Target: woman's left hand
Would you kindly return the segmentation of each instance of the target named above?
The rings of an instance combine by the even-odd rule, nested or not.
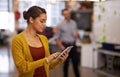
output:
[[[62,54],[60,58],[63,62],[64,61],[67,59],[69,53],[68,52],[64,53],[63,56]]]

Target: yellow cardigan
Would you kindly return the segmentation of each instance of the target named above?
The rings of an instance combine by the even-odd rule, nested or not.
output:
[[[46,56],[47,58],[50,54],[49,50],[48,41],[46,37],[42,35],[38,35],[42,42],[45,49],[45,58],[35,61],[34,62],[30,52],[27,42],[25,39],[23,32],[22,33],[15,35],[12,40],[12,53],[14,61],[15,64],[19,72],[19,77],[33,77],[34,71],[35,69],[41,66],[44,66],[45,68],[45,72],[46,70],[47,77],[49,77],[49,69],[53,69],[54,68],[59,64],[63,62],[60,60],[56,60],[58,61],[53,60],[52,62],[48,64],[46,60]]]

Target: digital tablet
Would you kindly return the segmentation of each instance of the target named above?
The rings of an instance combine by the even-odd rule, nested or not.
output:
[[[59,59],[64,53],[68,52],[69,54],[70,50],[74,47],[72,46],[70,46],[68,47],[61,52],[61,54],[55,59]]]

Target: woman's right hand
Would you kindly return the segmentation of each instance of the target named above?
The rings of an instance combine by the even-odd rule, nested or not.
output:
[[[48,63],[53,60],[57,58],[56,57],[60,55],[60,52],[56,52],[54,53],[49,56],[48,55],[47,61],[48,59]]]

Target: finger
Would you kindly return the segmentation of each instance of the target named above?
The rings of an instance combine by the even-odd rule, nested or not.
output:
[[[67,53],[62,54],[65,56],[66,56],[69,54]]]
[[[61,58],[62,60],[66,60],[67,56],[66,55],[62,55]]]
[[[58,58],[64,61],[65,60],[64,57],[62,57]]]
[[[57,52],[54,54],[59,55],[60,55],[60,52]]]

